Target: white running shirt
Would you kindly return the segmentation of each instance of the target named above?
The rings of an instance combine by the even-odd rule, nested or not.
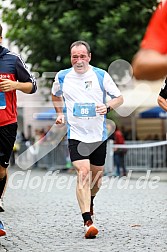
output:
[[[108,95],[112,98],[119,97],[121,94],[115,83],[113,81],[109,74],[105,71],[96,67],[90,66],[90,69],[86,73],[82,74],[76,73],[73,68],[73,67],[68,69],[59,71],[55,76],[55,80],[52,87],[52,94],[59,97],[63,96],[65,102],[67,113],[67,133],[68,139],[73,139],[88,143],[92,142],[103,141],[107,139],[106,115],[100,115],[95,113],[95,106],[106,103],[106,95]]]

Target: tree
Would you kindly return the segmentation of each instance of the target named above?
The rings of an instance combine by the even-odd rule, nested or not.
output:
[[[82,0],[44,0],[46,1],[39,0],[33,1],[11,0],[10,6],[6,7],[0,7],[3,11],[2,17],[3,21],[7,23],[9,27],[7,35],[10,41],[19,47],[20,51],[26,53],[28,62],[32,64],[32,70],[40,72],[51,71],[51,72],[66,68],[70,66],[69,48],[71,43],[76,40],[85,40],[89,42],[91,46],[93,55],[91,63],[107,70],[110,63],[115,60],[120,58],[130,62],[134,54],[137,50],[149,19],[157,4],[156,0],[145,1],[145,0],[138,1],[138,0],[131,1],[119,0],[92,0],[88,1]],[[2,3],[6,1],[2,0]]]

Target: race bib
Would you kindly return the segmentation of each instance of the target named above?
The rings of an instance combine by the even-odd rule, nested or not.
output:
[[[97,116],[96,115],[96,110],[95,103],[75,103],[73,109],[73,115],[77,117],[84,118],[88,118]]]
[[[5,109],[6,108],[6,104],[5,93],[4,92],[0,92],[0,109]]]

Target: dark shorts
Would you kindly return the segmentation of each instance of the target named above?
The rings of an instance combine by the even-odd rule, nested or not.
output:
[[[13,124],[6,125],[4,126],[0,126],[0,164],[2,167],[7,168],[9,164],[9,161],[13,148],[16,137],[17,131],[17,123],[13,123]]]
[[[105,162],[106,155],[106,151],[107,141],[102,142],[88,143],[84,143],[77,140],[69,139],[68,142],[69,151],[71,160],[71,162],[79,160],[88,159],[89,159],[91,164],[94,165],[99,166],[103,166]]]

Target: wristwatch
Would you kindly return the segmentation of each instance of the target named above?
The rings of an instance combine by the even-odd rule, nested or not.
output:
[[[107,114],[108,113],[111,111],[110,106],[106,105],[107,110]]]

